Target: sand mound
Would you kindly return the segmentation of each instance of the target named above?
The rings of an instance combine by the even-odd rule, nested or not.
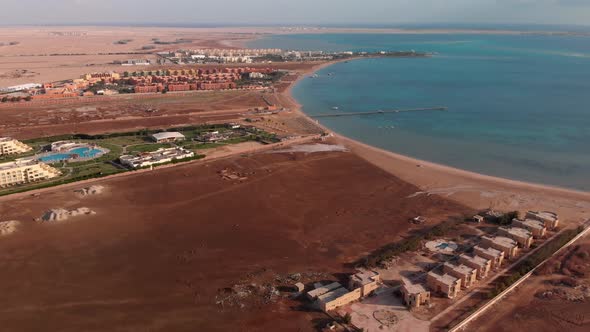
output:
[[[303,145],[299,145],[290,147],[286,149],[271,151],[271,153],[298,153],[296,152],[305,153],[331,152],[345,152],[349,151],[342,145],[322,144],[305,144]]]
[[[71,217],[74,217],[84,215],[88,215],[95,214],[95,212],[85,207],[75,209],[71,210],[61,209],[54,209],[46,212],[41,219],[42,221],[53,222],[65,221]]]
[[[5,236],[13,233],[17,231],[17,229],[20,225],[20,221],[6,221],[4,222],[0,222],[0,236]]]
[[[100,185],[94,185],[92,186],[80,189],[75,191],[76,193],[82,196],[86,196],[102,194],[104,190],[104,187]]]

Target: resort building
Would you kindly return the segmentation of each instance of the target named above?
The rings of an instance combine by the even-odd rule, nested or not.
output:
[[[32,150],[32,148],[25,144],[19,141],[9,137],[0,137],[0,156],[7,155],[19,154],[27,152]]]
[[[71,149],[80,144],[75,142],[69,141],[56,141],[58,142],[53,142],[50,147],[51,147],[51,151],[58,152],[66,151]]]
[[[177,160],[194,157],[194,152],[178,147],[172,148],[161,148],[154,152],[146,153],[141,153],[134,156],[130,155],[124,155],[119,158],[120,162],[124,165],[134,168],[148,167],[149,166],[171,162]]]
[[[507,228],[509,227],[499,227],[498,234],[508,237],[514,240],[521,246],[524,248],[529,248],[533,242],[533,238],[532,233],[527,230],[523,228],[513,227]]]
[[[447,262],[443,266],[443,272],[461,280],[461,284],[463,288],[468,288],[472,286],[476,282],[477,278],[477,271],[473,268],[469,267],[465,265],[454,265]]]
[[[380,276],[377,272],[371,271],[364,271],[355,274],[350,277],[349,285],[349,289],[355,289],[359,288],[361,291],[361,296],[367,296],[372,292],[379,287],[380,280]]]
[[[546,228],[544,222],[538,220],[530,219],[521,220],[517,219],[513,219],[512,226],[522,228],[527,230],[532,233],[533,237],[540,238],[545,236],[546,232]]]
[[[542,221],[547,229],[553,230],[558,227],[559,223],[559,220],[557,214],[552,212],[546,211],[529,211],[525,214],[527,219],[532,219]]]
[[[485,236],[483,236],[481,242],[482,247],[493,248],[501,251],[504,253],[504,257],[509,259],[517,256],[519,248],[517,242],[510,238],[505,237],[501,236],[497,236],[493,238]]]
[[[152,139],[157,143],[163,143],[181,141],[185,140],[185,136],[182,134],[178,132],[161,132],[151,135]]]
[[[432,272],[428,272],[426,280],[428,287],[438,293],[445,294],[448,298],[452,299],[456,297],[460,289],[461,285],[461,280],[450,275],[446,274],[440,275],[431,271]]]
[[[18,161],[0,164],[0,187],[4,188],[10,186],[35,182],[55,178],[61,174],[59,170],[40,162],[29,160],[24,161]]]
[[[477,255],[472,257],[464,254],[459,256],[459,263],[463,264],[469,267],[476,269],[477,273],[477,278],[482,279],[486,278],[491,268],[491,260],[478,256]]]
[[[504,256],[504,252],[500,250],[490,247],[486,248],[479,246],[475,246],[474,249],[474,254],[481,257],[491,260],[491,267],[492,269],[496,269],[500,267],[503,262]]]
[[[429,303],[430,299],[430,292],[425,289],[421,284],[413,284],[408,280],[402,277],[402,282],[401,291],[403,298],[404,302],[408,307],[412,308],[416,308]]]

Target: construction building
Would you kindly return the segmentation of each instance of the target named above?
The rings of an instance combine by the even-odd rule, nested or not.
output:
[[[32,148],[25,144],[15,139],[8,137],[0,137],[0,156],[7,155],[19,154],[27,152],[32,150]]]
[[[452,276],[448,274],[441,275],[431,271],[427,273],[427,277],[426,279],[428,287],[433,290],[437,293],[445,294],[448,298],[452,299],[456,297],[461,287],[461,280]]]
[[[485,236],[481,237],[481,243],[482,247],[493,248],[502,251],[504,254],[504,258],[510,259],[517,256],[519,250],[517,242],[510,238],[505,237],[501,236],[497,236],[493,238]]]
[[[559,220],[557,214],[552,212],[546,211],[529,211],[525,214],[527,219],[532,219],[542,221],[547,229],[553,230],[557,228],[559,224]]]
[[[529,248],[533,242],[533,238],[532,233],[527,230],[523,228],[513,227],[499,227],[498,232],[499,235],[508,237],[516,241],[518,244],[524,248]]]
[[[57,177],[62,173],[58,170],[41,162],[31,160],[27,160],[25,161],[19,161],[4,163],[0,164],[0,186],[1,188],[22,184],[32,183]]]
[[[380,280],[380,276],[377,272],[371,271],[362,271],[351,276],[349,283],[349,289],[357,289],[357,288],[361,289],[361,296],[367,296],[379,287]]]
[[[481,257],[491,260],[491,269],[498,269],[502,265],[504,257],[504,252],[500,250],[490,247],[485,248],[480,246],[474,246],[474,254]]]
[[[547,228],[545,226],[544,222],[538,220],[530,219],[521,220],[517,219],[513,219],[512,226],[526,229],[532,233],[533,237],[537,238],[541,238],[545,236]]]
[[[446,262],[443,266],[443,272],[461,280],[461,284],[463,288],[468,288],[472,286],[476,282],[477,278],[477,271],[473,268],[462,264],[460,265],[454,265],[450,263]]]
[[[459,256],[459,263],[467,266],[476,269],[477,273],[477,278],[482,279],[486,278],[491,268],[491,260],[478,256],[470,256],[463,254]]]
[[[157,143],[163,143],[181,141],[185,140],[185,136],[182,134],[178,132],[162,132],[151,135],[152,139]]]
[[[405,303],[408,307],[412,308],[416,308],[429,303],[430,299],[430,292],[424,288],[421,284],[414,284],[408,280],[402,277],[402,285],[400,289]]]

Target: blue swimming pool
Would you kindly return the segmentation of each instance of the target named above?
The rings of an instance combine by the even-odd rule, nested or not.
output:
[[[94,158],[103,154],[103,150],[99,149],[87,147],[79,147],[65,152],[57,153],[44,156],[38,159],[43,162],[50,163],[79,158],[89,159]]]

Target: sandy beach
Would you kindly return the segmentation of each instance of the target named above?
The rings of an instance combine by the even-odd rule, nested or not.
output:
[[[422,191],[415,195],[438,195],[450,198],[475,209],[483,209],[492,208],[500,210],[548,210],[557,212],[569,222],[574,223],[580,223],[588,218],[590,211],[590,193],[563,188],[513,180],[485,175],[413,158],[371,146],[343,136],[327,128],[322,126],[327,132],[332,132],[340,143],[345,145],[354,153],[382,169],[402,179],[419,187]],[[292,88],[301,80],[309,75],[335,63],[331,62],[319,65],[306,72],[301,73],[297,81],[284,92],[284,101],[288,103],[292,109],[313,122],[317,122],[302,111],[301,106],[291,94]]]

